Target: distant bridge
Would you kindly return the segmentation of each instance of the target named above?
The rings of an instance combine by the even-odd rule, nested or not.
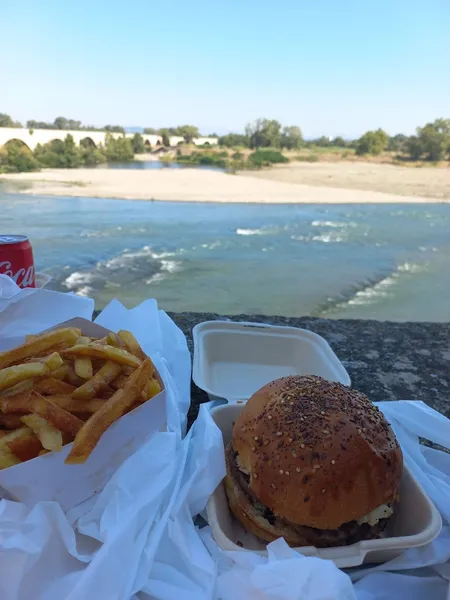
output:
[[[14,140],[18,140],[25,144],[30,150],[34,150],[38,144],[45,144],[54,140],[63,140],[69,133],[72,137],[78,146],[81,141],[87,139],[93,146],[97,147],[105,144],[105,138],[108,133],[115,138],[123,137],[122,133],[113,133],[101,131],[75,130],[39,129],[11,128],[0,128],[0,147]],[[145,145],[154,148],[162,145],[162,136],[150,134],[141,134]],[[214,137],[200,137],[193,139],[193,143],[197,146],[213,146],[218,144],[218,138]],[[184,137],[179,136],[169,136],[170,147],[174,147],[179,145],[185,143]],[[132,138],[135,134],[126,132],[125,137]]]

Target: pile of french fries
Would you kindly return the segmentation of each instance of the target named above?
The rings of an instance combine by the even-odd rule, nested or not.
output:
[[[64,445],[73,441],[73,445],[65,461],[69,464],[78,464],[86,461],[104,432],[120,417],[159,393],[161,389],[152,361],[145,355],[132,333],[125,331],[110,333],[104,338],[98,339],[83,336],[79,328],[61,328],[38,335],[27,336],[25,344],[0,354],[0,469],[7,468],[45,453],[61,451]]]

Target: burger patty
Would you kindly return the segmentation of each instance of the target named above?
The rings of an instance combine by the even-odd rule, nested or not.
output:
[[[372,526],[366,523],[360,525],[356,520],[342,524],[339,528],[332,530],[318,529],[307,526],[295,524],[275,514],[267,507],[261,503],[253,493],[249,485],[250,477],[240,470],[237,464],[237,454],[230,443],[227,447],[226,452],[227,462],[230,470],[230,474],[250,500],[254,509],[276,529],[283,530],[290,529],[296,537],[303,537],[309,540],[309,544],[318,548],[323,547],[341,546],[348,545],[364,540],[379,538],[382,531],[384,530],[389,519],[380,519],[376,525]]]

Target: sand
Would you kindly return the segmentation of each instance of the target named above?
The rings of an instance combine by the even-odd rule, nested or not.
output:
[[[425,196],[439,200],[445,199],[450,200],[450,165],[446,167],[411,167],[369,162],[340,162],[294,163],[252,173],[252,177],[308,185],[350,189],[356,189],[408,196]]]
[[[126,170],[102,169],[50,169],[35,173],[1,175],[2,182],[19,183],[21,193],[45,195],[111,198],[145,200],[214,202],[235,203],[408,203],[439,202],[450,200],[450,169],[413,169],[381,165],[344,163],[323,163],[317,164],[293,163],[287,166],[278,167],[258,172],[247,172],[237,175],[197,169]],[[420,171],[423,180],[417,180],[416,171]],[[436,183],[438,176],[442,178]]]

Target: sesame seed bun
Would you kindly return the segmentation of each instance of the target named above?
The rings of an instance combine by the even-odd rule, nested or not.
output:
[[[393,432],[383,415],[364,394],[342,385],[314,376],[293,376],[279,379],[263,387],[248,400],[233,428],[232,448],[238,459],[238,468],[248,474],[248,494],[277,517],[291,524],[326,530],[333,530],[367,515],[381,505],[394,503],[397,497],[403,464],[402,454]],[[248,527],[248,518],[254,523],[245,499],[235,490],[236,480],[228,470],[226,486],[233,513]],[[269,541],[276,536],[272,530],[268,536],[262,529],[261,538]]]

